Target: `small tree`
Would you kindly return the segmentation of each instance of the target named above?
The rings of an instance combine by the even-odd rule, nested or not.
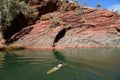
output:
[[[97,9],[100,9],[101,5],[99,2],[96,6]]]

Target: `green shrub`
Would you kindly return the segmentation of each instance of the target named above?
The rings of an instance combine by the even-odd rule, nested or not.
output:
[[[2,24],[3,22],[6,26],[10,26],[11,25],[11,21],[20,13],[22,13],[26,16],[30,17],[33,12],[35,9],[34,9],[28,4],[23,1],[17,0],[2,0],[0,3],[0,10],[2,13],[2,19],[1,17],[2,20]]]
[[[56,16],[51,19],[51,23],[54,27],[54,25],[58,25],[61,24],[61,19],[58,17]]]
[[[97,5],[96,3],[96,7],[98,10],[101,6],[101,4],[99,2]]]

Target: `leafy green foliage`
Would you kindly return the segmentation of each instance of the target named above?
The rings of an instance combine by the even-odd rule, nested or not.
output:
[[[17,0],[3,0],[1,1],[0,2],[0,10],[2,13],[2,21],[5,25],[10,26],[11,25],[11,21],[20,13],[22,13],[27,16],[30,16],[34,10],[31,6],[23,1]]]
[[[63,23],[62,22],[62,21],[59,17],[55,16],[51,19],[51,27],[57,26]]]
[[[99,2],[96,6],[97,10],[98,9],[102,6],[101,5]]]
[[[53,17],[51,20],[52,23],[55,24],[60,24],[61,20],[59,17]]]

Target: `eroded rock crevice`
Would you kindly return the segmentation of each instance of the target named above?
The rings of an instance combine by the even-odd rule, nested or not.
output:
[[[118,31],[116,32],[120,32],[120,27],[115,27],[115,29]]]
[[[57,10],[59,6],[55,3],[54,4],[51,0],[51,2],[46,3],[46,5],[41,7],[38,9],[39,13],[39,16],[43,15],[47,13],[57,11]]]
[[[31,33],[30,32],[33,28],[31,25],[30,27],[26,27],[21,30],[15,34],[8,40],[5,42],[8,44],[18,40],[20,38],[27,34]]]
[[[53,43],[52,47],[55,47],[57,42],[64,37],[67,31],[67,29],[65,28],[63,29],[59,32],[58,33],[55,38]]]

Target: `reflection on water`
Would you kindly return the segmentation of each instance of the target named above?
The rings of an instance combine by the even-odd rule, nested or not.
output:
[[[4,60],[5,59],[4,56],[5,56],[1,51],[0,56],[0,70],[3,66]]]
[[[53,67],[53,68],[46,72],[48,74],[50,74],[56,71],[57,71],[63,67],[67,65],[67,63],[65,63],[65,58],[59,51],[55,50],[53,50],[53,53],[56,59],[60,60],[59,61],[58,65]]]
[[[18,51],[0,52],[0,80],[120,80],[120,62],[119,64],[120,58],[120,49],[116,48],[112,48],[111,50],[110,48],[104,49],[100,49],[96,48],[98,49],[70,49],[58,51],[34,51],[30,50]],[[68,65],[63,67],[55,72],[49,75],[45,73],[48,71],[48,70],[59,64],[60,61],[62,61],[66,63],[68,63]]]
[[[64,63],[65,59],[65,56],[58,51],[56,50],[54,51],[53,52],[53,53],[56,59],[60,60],[58,61],[63,61]]]

